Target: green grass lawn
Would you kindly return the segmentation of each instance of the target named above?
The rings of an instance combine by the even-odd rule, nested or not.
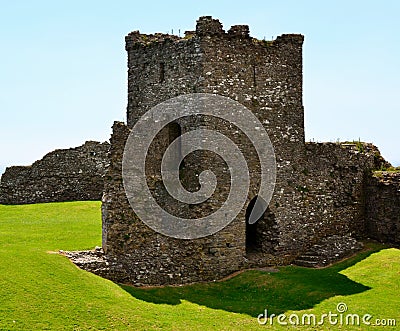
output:
[[[305,314],[314,314],[319,318],[322,314],[335,313],[337,304],[343,301],[349,309],[344,314],[373,315],[369,322],[375,323],[376,319],[395,319],[400,326],[400,250],[392,248],[365,252],[354,258],[324,269],[317,270],[291,266],[280,268],[279,272],[248,271],[223,282],[176,287],[152,288],[144,289],[118,285],[77,268],[66,258],[53,252],[60,250],[76,250],[89,249],[101,243],[100,202],[73,202],[0,207],[0,330],[206,330],[246,330],[287,329],[292,327],[279,325],[275,318],[274,325],[259,325],[256,317],[267,309],[269,314],[284,314],[288,317],[295,312],[300,318]],[[363,325],[359,327],[330,325],[326,319],[323,326],[303,326],[304,329],[360,330],[377,329],[388,330],[396,327],[375,327]]]

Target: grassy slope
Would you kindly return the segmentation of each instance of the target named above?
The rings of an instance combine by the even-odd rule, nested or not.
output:
[[[122,287],[96,276],[78,269],[62,256],[48,251],[88,249],[101,244],[100,202],[74,202],[17,206],[0,206],[0,330],[16,329],[31,330],[49,329],[54,330],[151,330],[165,329],[170,330],[235,330],[268,329],[268,326],[259,326],[255,317],[266,308],[271,312],[278,313],[285,312],[288,316],[291,311],[311,312],[315,314],[334,312],[337,302],[345,302],[349,308],[349,313],[370,314],[376,317],[396,318],[400,325],[400,280],[400,251],[395,249],[384,250],[363,260],[364,255],[327,269],[313,270],[295,267],[285,267],[278,273],[267,273],[259,271],[249,271],[224,282],[188,286],[145,289]]]

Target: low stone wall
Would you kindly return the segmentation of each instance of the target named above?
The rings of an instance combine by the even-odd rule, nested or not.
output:
[[[102,143],[92,141],[88,141],[84,145],[74,148],[56,150],[45,155],[42,159],[37,161],[30,166],[18,166],[8,167],[1,178],[0,187],[0,204],[20,204],[85,200],[100,200],[102,196],[105,168],[108,162],[107,155],[109,148],[109,143],[106,142]]]
[[[368,234],[371,238],[382,242],[400,245],[400,172],[393,172],[377,171],[368,181],[366,187],[366,225],[368,232]]]

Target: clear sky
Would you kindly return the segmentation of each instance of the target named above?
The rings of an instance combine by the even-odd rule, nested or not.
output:
[[[400,139],[400,0],[329,1],[314,0],[212,1],[88,1],[0,0],[0,173],[9,165],[28,165],[54,149],[79,146],[86,140],[109,140],[113,120],[125,120],[127,92],[126,54],[124,48],[124,36],[132,30],[148,33],[193,30],[198,16],[211,15],[221,21],[226,29],[235,24],[248,24],[253,37],[270,39],[284,33],[301,33],[305,35],[304,52],[304,98],[306,139],[315,141],[358,140],[372,142],[378,146],[384,156],[394,165],[400,165],[399,143]]]

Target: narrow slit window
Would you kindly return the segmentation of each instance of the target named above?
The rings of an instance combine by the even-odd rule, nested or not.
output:
[[[253,73],[253,85],[255,88],[257,84],[256,83],[256,65],[254,64],[252,65]]]
[[[164,63],[160,63],[159,74],[159,83],[163,83],[165,79],[165,67]]]
[[[169,144],[170,144],[182,134],[181,126],[177,123],[176,122],[172,122],[168,124],[169,134]],[[176,160],[178,160],[182,158],[182,150],[181,143],[179,140],[179,144],[178,142],[177,147],[174,154],[175,154]],[[182,159],[182,162],[180,164],[180,170],[183,166],[184,168],[184,162]]]

